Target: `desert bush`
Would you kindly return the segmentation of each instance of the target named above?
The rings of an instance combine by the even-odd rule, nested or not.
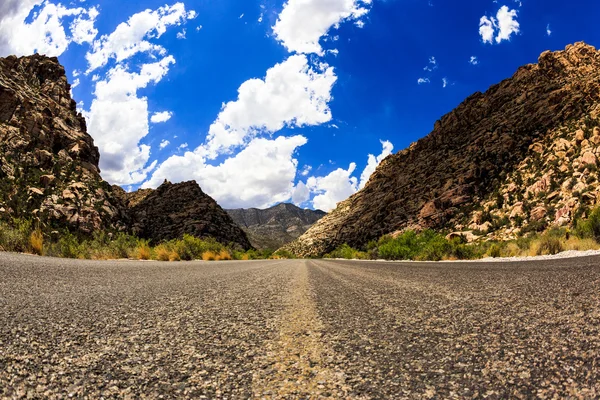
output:
[[[218,255],[211,251],[207,251],[202,254],[201,259],[204,261],[216,261],[218,256]]]
[[[166,245],[162,244],[161,244],[154,249],[155,254],[155,258],[159,261],[171,261],[171,256],[172,252]]]
[[[532,247],[535,251],[535,255],[552,255],[557,254],[564,251],[563,241],[564,235],[561,230],[550,230],[542,235],[538,240],[534,242]]]
[[[583,239],[593,239],[600,243],[600,207],[598,207],[591,212],[586,220],[577,220],[575,224],[575,234],[579,237]]]
[[[31,250],[33,254],[42,255],[43,255],[43,242],[44,244],[43,235],[41,231],[42,230],[37,229],[31,233],[30,236],[30,244]]]
[[[565,250],[583,251],[592,250],[596,250],[600,249],[599,243],[594,239],[586,238],[588,239],[583,239],[576,237],[570,237],[564,244]]]
[[[0,222],[0,248],[2,251],[19,252],[28,252],[30,249],[30,237],[32,230],[32,225],[30,221],[19,219],[14,219],[9,222]]]
[[[498,258],[502,256],[502,248],[500,244],[499,243],[495,243],[488,249],[487,254],[488,256],[494,258]]]
[[[285,250],[279,249],[281,250],[277,250],[271,257],[271,258],[276,259],[294,259],[296,258],[294,254],[286,250]]]
[[[134,254],[136,259],[143,260],[150,260],[152,257],[152,250],[148,242],[144,240],[140,240]]]

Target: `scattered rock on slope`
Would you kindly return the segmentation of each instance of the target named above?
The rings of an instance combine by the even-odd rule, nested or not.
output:
[[[97,230],[123,227],[121,213],[111,193],[110,186],[101,178],[98,166],[99,153],[87,131],[84,118],[76,110],[76,103],[70,98],[70,88],[63,68],[56,58],[35,55],[28,57],[14,57],[0,58],[0,210],[4,210],[0,217],[36,217],[50,227],[67,227],[74,231],[90,233]]]
[[[576,216],[583,216],[600,198],[597,167],[600,139],[600,52],[585,43],[578,43],[558,52],[543,52],[537,64],[523,66],[510,78],[492,87],[485,93],[476,93],[438,121],[429,135],[397,154],[390,156],[381,163],[364,189],[343,202],[286,249],[300,256],[322,255],[345,243],[355,247],[363,247],[371,240],[408,228],[420,229],[429,228],[453,231],[469,231],[501,239],[512,238],[525,230],[540,230],[548,226],[570,224]]]

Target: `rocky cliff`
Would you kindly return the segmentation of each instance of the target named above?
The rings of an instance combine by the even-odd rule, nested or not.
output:
[[[474,93],[454,110],[437,121],[431,133],[408,148],[384,160],[373,174],[365,188],[345,201],[297,240],[285,248],[301,256],[321,255],[344,243],[360,248],[380,236],[410,228],[418,230],[428,228],[468,232],[470,237],[512,238],[526,231],[541,230],[553,225],[567,225],[596,204],[599,194],[597,159],[600,152],[600,52],[585,43],[578,43],[558,52],[543,52],[538,63],[520,67],[512,77],[492,87],[485,93]]]
[[[259,249],[277,249],[284,245],[293,241],[304,233],[316,222],[323,217],[326,213],[320,210],[314,210],[302,209],[292,204],[283,203],[273,207],[262,210],[254,208],[248,209],[242,209],[226,210],[236,224],[242,228],[247,234],[253,246]]]
[[[112,187],[101,178],[98,166],[100,156],[91,136],[87,132],[85,119],[76,109],[76,103],[71,98],[65,71],[56,58],[35,55],[21,58],[12,57],[0,58],[0,218],[7,219],[13,217],[32,218],[45,230],[67,228],[72,232],[88,234],[101,230],[132,232],[155,242],[177,238],[187,233],[200,237],[212,237],[225,244],[232,243],[247,250],[251,246],[245,234],[218,205],[194,181],[175,185],[166,183],[156,190],[142,190],[128,195],[120,188]]]
[[[166,181],[155,190],[144,189],[131,193],[127,193],[117,186],[113,189],[125,207],[133,233],[142,238],[148,239],[155,243],[175,238],[181,238],[185,233],[201,238],[207,238],[211,237],[224,244],[233,246],[246,250],[252,247],[245,233],[217,203],[211,197],[204,193],[195,181],[175,184]]]
[[[75,231],[90,232],[100,229],[123,227],[122,216],[108,185],[100,176],[98,165],[99,153],[87,131],[84,118],[76,110],[76,103],[70,98],[70,86],[67,81],[64,69],[55,58],[34,55],[20,58],[12,57],[0,58],[0,217],[37,217],[40,222],[50,227],[67,227]]]

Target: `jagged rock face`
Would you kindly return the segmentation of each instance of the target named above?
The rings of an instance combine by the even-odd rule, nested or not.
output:
[[[76,110],[76,103],[70,98],[70,88],[63,68],[56,58],[35,55],[21,58],[14,57],[0,58],[0,213],[0,217],[37,217],[41,223],[53,227],[67,227],[74,231],[91,232],[100,229],[117,228],[122,217],[108,184],[101,179],[98,167],[99,153],[87,131],[84,118]]]
[[[122,202],[126,207],[133,233],[142,238],[148,239],[155,243],[182,237],[185,233],[201,238],[211,237],[226,245],[232,244],[236,247],[246,250],[252,247],[244,231],[234,223],[230,216],[209,196],[204,193],[195,181],[173,184],[167,181],[155,190],[143,190],[132,193],[126,193],[120,188],[115,189]]]
[[[242,209],[226,210],[236,224],[240,226],[247,234],[253,246],[259,249],[277,249],[286,244],[291,242],[296,239],[304,233],[316,222],[323,217],[326,213],[320,210],[314,210],[302,209],[292,204],[282,204],[263,210],[254,208],[250,209]]]
[[[404,150],[385,159],[377,169],[364,189],[343,202],[296,241],[285,248],[301,256],[321,255],[344,243],[359,247],[386,234],[409,228],[420,229],[424,228],[483,231],[492,237],[506,238],[520,230],[522,226],[536,220],[565,225],[572,220],[572,215],[595,203],[598,197],[596,166],[600,141],[600,51],[583,43],[568,46],[564,51],[542,53],[538,63],[519,68],[513,77],[491,87],[485,94],[475,93],[435,124],[433,132]]]

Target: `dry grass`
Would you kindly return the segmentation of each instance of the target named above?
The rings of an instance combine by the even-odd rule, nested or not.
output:
[[[581,239],[576,237],[572,237],[563,244],[566,250],[584,251],[591,250],[596,250],[600,249],[600,245],[593,239]]]
[[[230,253],[226,250],[221,250],[221,251],[218,256],[218,260],[223,260],[221,261],[228,260],[232,260],[232,257]]]
[[[171,252],[167,247],[163,245],[160,245],[155,248],[156,259],[159,261],[171,261]]]
[[[174,250],[169,253],[169,261],[181,261],[181,258],[178,252]]]
[[[137,259],[142,260],[150,260],[152,255],[151,248],[146,244],[141,244],[136,248],[135,255]]]
[[[41,231],[40,230],[36,230],[31,233],[30,238],[30,246],[33,254],[42,255],[43,253],[43,235]]]
[[[209,251],[202,253],[202,260],[205,261],[216,261],[218,256],[218,255],[213,252]]]

